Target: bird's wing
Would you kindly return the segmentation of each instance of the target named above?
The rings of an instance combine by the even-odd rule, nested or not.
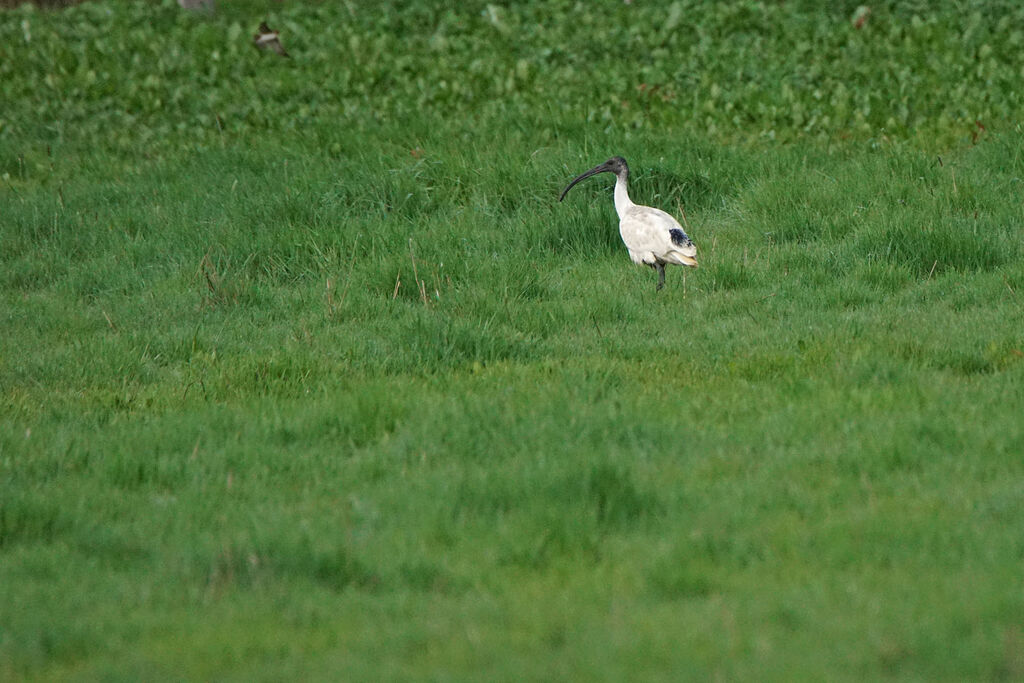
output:
[[[692,259],[696,254],[696,247],[676,220],[666,212],[651,207],[635,206],[626,212],[620,222],[620,232],[629,251],[640,253],[650,253],[662,260],[674,260],[669,257],[674,253]]]

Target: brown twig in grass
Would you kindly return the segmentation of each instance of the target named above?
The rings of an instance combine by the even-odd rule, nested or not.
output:
[[[326,294],[328,313],[329,316],[333,316],[335,307],[334,308],[333,294],[330,277],[326,277]]]
[[[397,294],[400,286],[400,278],[401,274],[400,270],[396,276],[396,280],[392,298],[393,300],[397,298]]]
[[[776,296],[777,292],[774,292],[753,302],[752,306],[767,300]],[[760,322],[754,315],[749,308],[746,311],[749,316],[756,322]]]
[[[200,377],[200,379],[191,381],[186,385],[182,395],[181,400],[184,401],[191,387],[197,384],[201,387],[204,397],[208,399],[208,394],[205,385],[204,381]]]
[[[936,268],[937,264],[937,260],[935,260],[926,280],[930,280]]]
[[[418,272],[413,249],[413,240],[410,236],[409,240],[410,254],[414,275],[414,280],[420,292],[422,301],[424,305],[427,305],[427,301],[425,289],[425,283],[418,278]]]
[[[201,261],[200,268],[211,294],[216,295],[218,291],[219,283],[219,279],[217,275],[216,270],[209,257],[209,251],[203,257]]]
[[[118,334],[119,330],[105,310],[101,309],[101,312],[106,320],[111,330]]]
[[[690,228],[687,219],[686,215],[685,210],[681,202],[677,202],[678,209],[682,218],[684,227],[688,235],[689,234]]]
[[[209,292],[203,303],[212,306],[218,303],[237,303],[239,294],[230,287],[224,287],[224,279],[218,272],[208,250],[204,255],[197,270],[197,276],[201,273],[207,285]]]

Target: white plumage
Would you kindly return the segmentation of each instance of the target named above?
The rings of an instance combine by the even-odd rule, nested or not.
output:
[[[665,281],[664,265],[697,266],[696,255],[697,248],[686,234],[681,225],[669,214],[659,209],[636,204],[629,198],[627,189],[628,165],[623,157],[614,157],[606,162],[576,177],[563,191],[559,201],[563,200],[568,190],[582,180],[598,173],[609,172],[616,174],[614,194],[615,207],[620,220],[619,225],[620,235],[634,263],[646,265],[658,271],[659,277],[656,289],[661,290]]]

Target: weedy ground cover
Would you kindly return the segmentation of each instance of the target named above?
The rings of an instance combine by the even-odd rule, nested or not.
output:
[[[209,16],[163,5],[94,2],[53,14],[25,8],[0,13],[0,299],[0,676],[17,679],[153,677],[218,678],[801,678],[1012,679],[1024,676],[1024,516],[1024,355],[1019,52],[1024,16],[1015,4],[877,7],[858,28],[852,6],[824,12],[799,4],[467,4],[458,10],[416,2],[374,6],[223,4]],[[617,233],[608,184],[594,179],[557,204],[565,181],[615,153],[631,161],[633,199],[685,214],[702,263],[697,272],[670,271],[667,289],[655,294],[653,273],[630,265]],[[248,34],[264,18],[281,31],[292,60],[256,53]]]

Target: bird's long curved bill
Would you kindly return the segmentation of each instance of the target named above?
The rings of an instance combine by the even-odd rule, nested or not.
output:
[[[606,164],[602,164],[585,172],[573,179],[563,191],[560,196],[558,201],[562,201],[571,188],[581,181],[591,176],[599,173],[608,171]]]

